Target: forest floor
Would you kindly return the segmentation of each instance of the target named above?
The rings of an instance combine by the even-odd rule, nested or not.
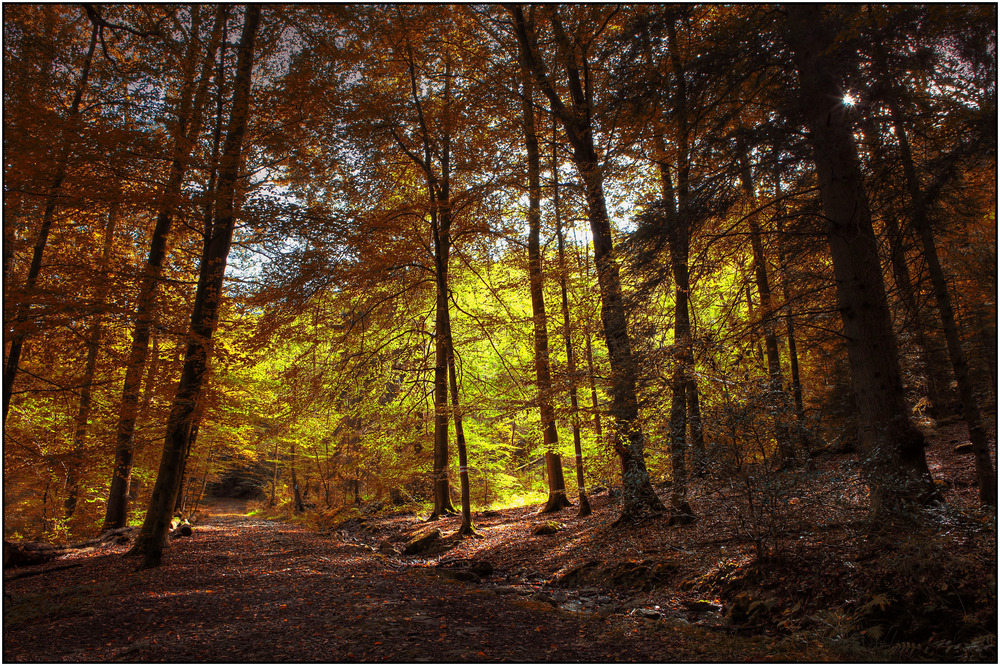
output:
[[[913,661],[996,661],[996,513],[977,509],[970,456],[953,453],[965,427],[940,427],[927,456],[949,504],[921,521],[925,527],[872,525],[865,521],[856,461],[850,456],[821,456],[812,469],[797,472],[749,471],[740,484],[692,483],[691,505],[699,517],[693,525],[669,526],[662,517],[616,527],[618,503],[607,490],[592,495],[593,515],[580,519],[575,506],[546,516],[529,506],[473,515],[481,538],[457,539],[458,517],[432,521],[409,512],[344,510],[297,524],[248,516],[246,503],[217,500],[201,515],[192,537],[175,539],[158,569],[139,572],[125,545],[107,545],[66,555],[39,566],[4,571],[3,654],[4,662],[206,662],[448,662]],[[421,554],[402,554],[412,538],[438,529],[442,532]],[[555,533],[534,534],[543,525]]]

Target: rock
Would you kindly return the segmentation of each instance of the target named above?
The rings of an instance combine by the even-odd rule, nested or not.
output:
[[[494,569],[490,562],[483,560],[450,560],[439,563],[436,570],[439,575],[465,581],[475,582],[492,574]]]
[[[663,616],[660,612],[653,609],[645,608],[638,608],[633,611],[633,614],[650,619],[659,619]]]
[[[458,569],[436,568],[433,571],[438,575],[442,577],[465,582],[479,582],[479,577],[474,573],[467,569]]]
[[[443,533],[438,527],[434,529],[419,533],[409,540],[406,544],[403,550],[403,555],[412,555],[421,553],[429,549],[436,542],[443,537]]]
[[[954,447],[954,452],[957,454],[973,454],[973,446],[971,442],[964,442],[959,444]]]
[[[749,619],[749,609],[751,602],[749,595],[743,594],[739,594],[734,600],[728,611],[726,616],[728,621],[732,624],[745,624]]]
[[[554,521],[547,521],[537,525],[530,531],[534,535],[549,535],[557,533],[564,528],[564,524]]]
[[[554,584],[563,587],[578,587],[585,586],[612,587],[647,590],[664,583],[674,575],[678,568],[676,563],[651,560],[646,560],[640,563],[630,562],[603,563],[596,561],[591,561],[569,570],[557,579]]]

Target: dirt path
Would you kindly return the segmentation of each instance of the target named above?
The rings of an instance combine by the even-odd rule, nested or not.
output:
[[[3,661],[331,662],[592,661],[739,661],[783,658],[771,642],[622,617],[566,612],[538,602],[514,598],[483,587],[447,579],[336,538],[316,535],[296,526],[244,517],[242,505],[210,506],[210,515],[191,538],[177,540],[166,554],[163,568],[136,573],[136,559],[123,557],[124,545],[62,558],[43,566],[63,569],[19,579],[5,573]]]

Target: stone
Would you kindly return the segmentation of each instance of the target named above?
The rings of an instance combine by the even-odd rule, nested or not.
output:
[[[429,549],[437,541],[443,537],[443,533],[438,527],[434,529],[419,533],[409,540],[406,544],[403,550],[403,555],[412,555],[421,553]]]
[[[556,521],[547,521],[537,525],[530,531],[534,535],[549,535],[557,533],[564,528],[563,524]]]

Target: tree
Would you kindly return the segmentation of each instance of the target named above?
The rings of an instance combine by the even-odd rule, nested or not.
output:
[[[173,145],[169,176],[160,193],[159,208],[147,258],[141,273],[138,299],[135,306],[133,339],[127,362],[116,437],[115,461],[106,510],[104,529],[115,529],[124,526],[128,513],[128,487],[132,469],[134,453],[133,440],[138,409],[140,382],[148,354],[149,340],[155,314],[154,307],[157,288],[163,268],[175,212],[180,202],[181,192],[192,150],[200,134],[204,109],[215,57],[226,16],[225,5],[218,5],[209,44],[202,56],[199,36],[201,7],[192,7],[191,33],[182,67],[183,76],[177,110],[177,122],[173,129]],[[195,69],[200,59],[201,66],[197,87],[195,89]]]
[[[87,52],[81,67],[80,78],[75,88],[72,101],[67,112],[66,124],[59,140],[59,153],[52,181],[49,185],[42,220],[34,246],[32,257],[25,284],[25,292],[30,293],[35,286],[42,268],[42,261],[52,226],[60,189],[66,177],[76,135],[79,131],[81,101],[85,92],[97,41],[99,25],[93,24]],[[14,382],[17,375],[23,346],[27,338],[26,327],[30,306],[21,303],[17,308],[13,333],[4,366],[3,379],[3,422],[6,423]]]
[[[557,91],[540,53],[534,25],[527,21],[520,5],[511,9],[519,43],[525,62],[530,66],[541,91],[549,101],[552,112],[562,125],[573,151],[573,160],[585,187],[589,221],[594,244],[595,260],[601,292],[601,309],[605,341],[610,355],[612,398],[611,413],[615,421],[616,440],[614,445],[622,463],[623,507],[620,520],[627,521],[665,510],[651,484],[644,457],[645,439],[639,419],[636,391],[636,372],[626,320],[618,265],[614,252],[610,221],[606,208],[602,177],[591,124],[593,92],[591,79],[581,75],[581,69],[588,70],[587,50],[580,31],[575,31],[573,41],[564,29],[558,10],[547,7],[545,13],[557,46],[557,61],[565,74],[571,100],[566,104]]]
[[[552,402],[552,388],[549,359],[547,324],[543,291],[544,276],[540,248],[540,230],[541,226],[540,203],[541,194],[540,173],[540,160],[535,120],[532,77],[522,51],[520,62],[522,86],[521,90],[524,137],[527,156],[528,196],[529,202],[527,217],[529,230],[528,241],[528,261],[534,342],[534,355],[537,391],[537,399],[544,439],[546,468],[549,488],[549,497],[541,512],[546,513],[558,511],[571,504],[566,496],[561,457],[557,452],[558,436]]]
[[[250,95],[254,46],[261,13],[260,5],[246,5],[244,23],[238,50],[238,59],[233,86],[233,100],[226,138],[220,161],[214,220],[213,235],[200,265],[198,287],[187,342],[183,372],[172,406],[158,474],[142,529],[132,551],[143,554],[143,568],[158,567],[162,558],[162,551],[174,506],[183,454],[187,445],[194,412],[207,366],[212,337],[216,328],[226,266],[236,220],[236,190],[244,137],[250,113]]]
[[[559,174],[557,154],[557,127],[553,121],[553,133],[551,163],[552,185],[552,204],[557,244],[563,330],[566,352],[571,416],[571,424],[574,442],[575,462],[579,500],[579,516],[584,517],[590,515],[592,511],[586,490],[580,429],[577,384],[578,379],[577,360],[573,345],[567,284],[569,271],[565,254],[565,241],[560,208],[559,193]],[[599,435],[599,416],[596,412],[596,396],[594,402],[597,430]]]
[[[898,146],[900,164],[902,168],[909,202],[910,222],[919,235],[947,345],[948,352],[959,390],[963,416],[967,424],[975,458],[977,479],[982,503],[996,506],[997,501],[997,486],[996,473],[990,454],[986,431],[965,355],[944,272],[939,259],[929,212],[932,204],[930,193],[922,186],[918,177],[900,102],[903,93],[889,77],[886,55],[880,40],[876,38],[873,42],[873,64],[889,113]],[[982,142],[983,138],[978,132],[974,133],[953,149],[952,155],[956,158],[970,151],[971,145]],[[948,174],[948,169],[940,167],[937,181]],[[932,183],[930,188],[939,187],[938,183]]]
[[[799,78],[799,106],[809,134],[826,224],[826,233],[836,278],[838,306],[842,320],[858,414],[864,468],[870,489],[870,506],[874,515],[889,516],[906,509],[912,503],[924,504],[936,497],[925,457],[923,435],[910,423],[904,399],[895,338],[892,330],[874,232],[852,132],[837,80],[836,42],[829,10],[816,6],[789,6],[786,36]]]

